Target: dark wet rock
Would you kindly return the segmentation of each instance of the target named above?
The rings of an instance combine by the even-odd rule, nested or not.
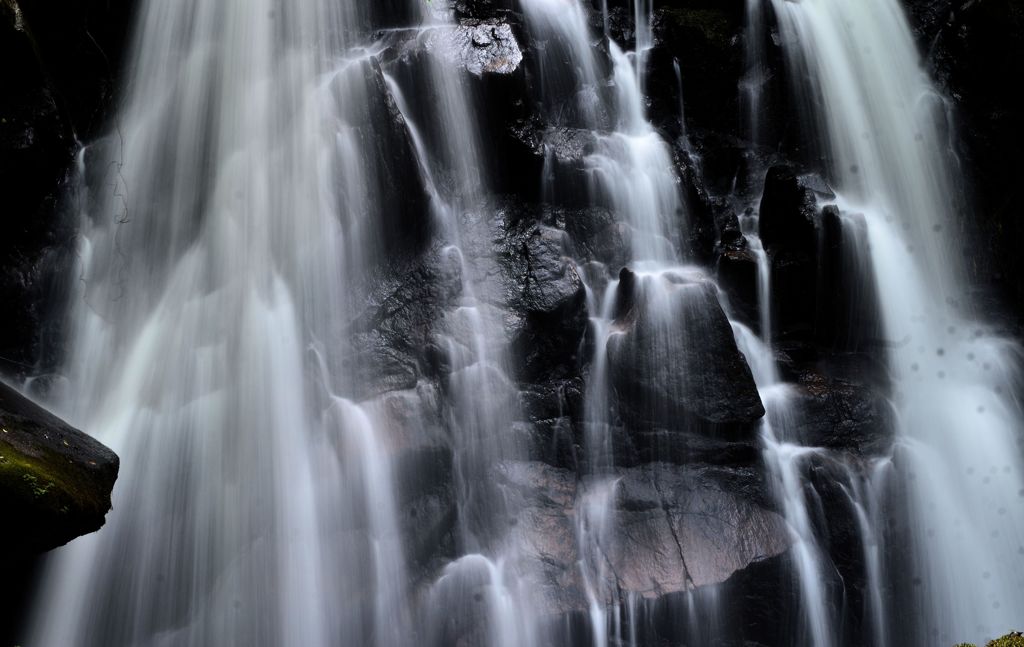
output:
[[[761,446],[755,439],[738,442],[732,442],[709,437],[703,434],[655,429],[656,430],[635,432],[631,435],[635,448],[634,452],[639,462],[664,462],[684,465],[697,463],[734,467],[758,465],[761,459]]]
[[[657,46],[651,54],[649,73],[655,116],[676,117],[680,108],[674,63],[678,62],[682,77],[685,108],[690,127],[728,131],[734,130],[741,121],[737,87],[743,72],[743,50],[740,36],[743,23],[741,3],[714,3],[692,1],[664,3],[656,8],[653,24]]]
[[[518,4],[513,0],[451,0],[457,18],[474,20],[501,19],[519,23],[521,17],[518,11]]]
[[[444,311],[454,305],[462,292],[461,264],[456,252],[436,246],[427,252],[411,258],[395,256],[391,263],[379,266],[367,280],[365,308],[349,326],[354,335],[350,347],[343,349],[349,366],[355,376],[349,388],[354,398],[364,399],[389,391],[413,388],[422,374],[438,374],[446,352],[438,347],[434,327]]]
[[[620,268],[626,263],[629,249],[627,242],[629,234],[627,227],[616,220],[609,209],[597,206],[579,209],[552,209],[552,219],[567,232],[576,258],[586,261],[593,261],[607,268]]]
[[[514,422],[510,431],[517,446],[525,448],[524,457],[532,461],[536,461],[555,467],[576,471],[580,469],[583,462],[583,452],[580,443],[582,432],[579,422],[567,416],[526,422]]]
[[[617,310],[621,313],[617,324],[622,332],[610,339],[608,348],[610,380],[616,395],[621,415],[628,425],[639,428],[653,427],[697,431],[718,435],[743,437],[751,434],[755,422],[763,416],[764,411],[747,362],[736,346],[731,326],[718,302],[714,284],[669,273],[636,281],[632,291],[625,282],[620,282],[619,291],[635,294],[636,304]]]
[[[111,505],[110,495],[118,473],[119,459],[114,453],[90,437],[73,428],[0,382],[0,490],[5,520],[4,531],[0,537],[0,550],[7,559],[54,548],[102,527]]]
[[[804,371],[793,389],[795,413],[792,430],[796,438],[808,446],[823,447],[862,457],[883,456],[890,452],[894,438],[894,411],[882,388],[866,375],[859,380],[833,377],[810,371]]]
[[[0,320],[0,366],[7,372],[21,374],[39,359],[45,340],[43,323],[47,309],[61,298],[50,280],[56,262],[70,246],[71,233],[59,212],[58,197],[75,148],[73,123],[60,88],[47,70],[51,54],[57,62],[57,52],[51,52],[50,28],[62,21],[44,22],[40,34],[34,32],[39,3],[25,3],[25,9],[16,3],[0,3],[0,87],[4,88],[0,101],[0,192],[4,197],[4,206],[0,221],[0,302],[4,303],[4,315]],[[63,74],[77,61],[65,60],[59,72]],[[93,69],[91,78],[96,78],[98,71]]]
[[[828,348],[846,352],[866,351],[879,346],[878,340],[883,337],[880,309],[868,244],[866,220],[859,214],[842,214],[835,205],[827,205],[822,212],[822,237],[816,331],[818,340]]]
[[[374,219],[378,249],[388,253],[414,251],[425,245],[431,232],[431,223],[428,191],[423,181],[409,127],[385,80],[381,66],[376,58],[371,58],[334,77],[332,91],[337,102],[351,107],[350,92],[365,92],[369,101],[357,105],[358,109],[352,117],[350,125],[356,137],[371,144],[369,155],[361,161],[361,170],[372,193],[381,198],[376,210],[381,217]],[[345,205],[344,187],[339,187],[339,203]],[[352,160],[340,159],[341,168]]]
[[[771,259],[771,281],[773,288],[773,313],[776,323],[775,334],[780,337],[808,337],[814,334],[818,307],[820,248],[822,219],[818,205],[818,199],[833,199],[834,195],[820,178],[813,175],[798,175],[790,166],[774,166],[767,171],[760,207],[760,235]]]
[[[711,469],[683,469],[656,463],[626,472],[618,485],[616,495],[616,520],[622,532],[612,542],[609,558],[619,583],[648,597],[725,582],[736,572],[753,563],[776,556],[788,549],[789,538],[782,518],[753,501],[734,475],[718,473]],[[762,486],[755,482],[747,487],[757,490]]]
[[[572,472],[537,463],[504,463],[495,471],[499,486],[521,512],[511,531],[522,550],[525,573],[537,585],[537,595],[554,615],[588,608],[577,562],[603,567],[608,579],[594,583],[600,596],[609,598],[621,591],[652,599],[727,581],[732,575],[754,564],[786,552],[790,543],[781,517],[761,505],[763,486],[753,474],[701,467],[686,468],[658,463],[618,471],[613,484],[579,483]],[[599,527],[602,509],[610,526],[601,539],[601,550],[581,554],[575,526],[584,516],[591,528]]]
[[[378,0],[366,5],[368,18],[373,29],[390,29],[408,27],[418,24],[420,10],[415,3],[411,3],[404,0]]]
[[[819,195],[830,198],[834,197],[821,182],[812,176],[800,176],[789,166],[774,166],[767,171],[760,207],[760,236],[767,249],[788,249],[812,254],[817,246],[820,223],[819,210],[817,204]]]
[[[514,139],[516,158],[521,160],[522,168],[514,169],[514,173],[532,173],[530,181],[534,186],[533,192],[545,186],[549,191],[542,196],[554,205],[581,208],[589,206],[592,200],[585,158],[594,151],[596,143],[596,133],[585,129],[562,126],[550,127],[538,117],[532,116],[518,121],[512,125],[510,133]]]
[[[580,375],[567,378],[559,378],[536,381],[525,385],[520,394],[520,408],[527,420],[545,420],[569,416],[576,419],[581,418],[585,392],[585,381]]]
[[[964,235],[976,241],[970,248],[989,250],[984,254],[965,254],[964,261],[974,280],[986,290],[994,287],[1013,305],[1009,313],[1019,325],[1024,318],[1024,282],[1017,279],[1024,273],[1024,257],[1019,252],[1024,235],[1024,219],[1020,218],[1018,182],[1024,171],[1024,100],[1015,83],[1007,83],[1006,79],[1020,78],[1024,72],[1024,8],[1014,0],[907,0],[908,15],[917,32],[919,46],[933,75],[950,101],[961,168],[967,171],[967,180],[973,190],[967,212],[961,220]]]
[[[748,249],[736,250],[727,249],[719,257],[716,271],[719,286],[728,294],[730,314],[747,324],[756,327],[759,321],[758,285],[759,271],[757,260],[753,253]]]
[[[817,256],[788,249],[781,249],[769,252],[772,291],[773,333],[776,340],[787,339],[810,339],[814,337],[817,313],[817,297],[819,285]]]
[[[19,9],[21,30],[32,42],[34,55],[3,59],[2,68],[17,68],[14,72],[19,75],[43,75],[65,120],[63,132],[76,134],[80,140],[86,141],[106,127],[115,98],[115,84],[127,59],[129,38],[136,12],[137,0],[84,0],[72,3],[63,3],[58,7],[45,0],[17,0],[0,3],[0,25],[9,21],[11,7]],[[4,34],[0,48],[6,49],[9,34]]]
[[[529,380],[556,375],[559,370],[575,366],[587,322],[585,287],[576,270],[575,264],[567,254],[566,232],[533,222],[511,223],[500,243],[498,258],[506,291],[506,303],[511,315],[511,351],[517,362],[520,378]]]

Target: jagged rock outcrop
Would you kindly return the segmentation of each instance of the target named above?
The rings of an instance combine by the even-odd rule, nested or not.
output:
[[[111,492],[118,473],[119,459],[114,453],[95,440],[70,426],[4,384],[0,383],[0,503],[4,518],[4,529],[0,536],[0,552],[6,565],[28,554],[51,549],[100,528],[111,505]]]
[[[702,431],[715,436],[741,437],[751,433],[755,424],[765,413],[745,357],[737,349],[730,325],[718,302],[714,285],[709,282],[671,273],[634,280],[625,280],[632,274],[624,272],[620,282],[618,299],[626,302],[620,309],[616,324],[621,332],[611,337],[608,346],[610,380],[616,394],[621,416],[627,425],[639,428],[657,427],[671,429]]]

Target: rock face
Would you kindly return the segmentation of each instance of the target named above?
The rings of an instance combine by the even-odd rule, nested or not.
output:
[[[601,595],[610,598],[619,591],[653,599],[728,581],[735,573],[755,563],[776,557],[788,549],[789,539],[782,517],[766,508],[758,497],[762,487],[754,473],[655,463],[620,471],[609,484],[579,483],[569,471],[538,463],[505,463],[496,470],[499,486],[521,513],[512,532],[523,548],[522,567],[538,584],[537,594],[552,613],[583,612],[588,604],[577,564],[580,559],[606,562],[606,580],[594,584]],[[594,545],[579,546],[576,525],[582,523],[592,527]],[[737,481],[746,481],[748,485],[737,487]],[[540,571],[532,570],[538,564],[544,565]]]
[[[432,30],[427,42],[427,48],[435,48],[448,60],[476,75],[487,73],[510,74],[516,71],[523,58],[517,39],[509,24],[497,21],[466,20],[454,27]]]
[[[49,354],[56,331],[48,325],[50,310],[60,307],[62,285],[54,279],[72,259],[74,230],[63,216],[62,187],[78,140],[94,138],[105,121],[112,98],[113,80],[123,53],[132,0],[89,0],[55,8],[52,4],[36,0],[0,1],[0,87],[5,88],[0,98],[0,195],[4,195],[4,206],[0,215],[0,302],[5,304],[5,315],[0,319],[0,371],[20,374],[28,364],[53,361]]]
[[[567,237],[564,231],[540,224],[527,222],[514,224],[506,237],[499,260],[503,266],[508,308],[516,315],[511,333],[512,353],[519,367],[520,374],[529,381],[556,373],[559,367],[571,364],[576,360],[587,324],[586,296],[584,285],[571,258],[567,254]]]
[[[761,238],[767,248],[784,248],[813,254],[818,242],[818,231],[820,227],[819,209],[817,205],[817,194],[831,195],[821,181],[809,176],[800,176],[789,166],[774,166],[767,171],[760,206],[760,222],[759,226]]]
[[[1024,100],[1013,83],[1004,83],[1005,79],[1021,77],[1024,72],[1024,8],[1014,0],[986,0],[980,3],[961,0],[906,0],[907,12],[916,31],[919,49],[926,55],[926,64],[954,107],[957,136],[962,146],[963,168],[970,170],[969,181],[973,183],[971,220],[969,232],[979,239],[972,249],[987,249],[990,253],[969,255],[964,259],[979,284],[987,287],[994,284],[1006,299],[1018,306],[1010,313],[1019,327],[1024,299],[1024,283],[1016,279],[1024,270],[1024,260],[1019,252],[1019,243],[1024,237],[1024,220],[1019,217],[1019,195],[1017,184],[1024,173],[1024,159],[1019,153],[1024,147]]]
[[[610,379],[618,399],[622,417],[627,423],[645,427],[703,431],[711,434],[734,437],[748,435],[764,413],[748,364],[736,346],[731,327],[718,302],[713,284],[704,280],[691,281],[676,275],[663,275],[635,281],[620,281],[620,292],[631,290],[633,294],[621,294],[619,298],[631,301],[619,317],[620,333],[611,337],[608,347]]]
[[[52,549],[100,528],[111,505],[110,494],[118,473],[119,461],[115,454],[92,438],[73,428],[5,385],[0,384],[0,499],[3,503],[4,531],[0,537],[0,551],[5,558]]]

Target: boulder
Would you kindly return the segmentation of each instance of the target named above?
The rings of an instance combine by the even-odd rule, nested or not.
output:
[[[516,37],[510,24],[495,20],[481,20],[467,19],[457,25],[432,29],[425,40],[427,49],[441,56],[449,62],[475,75],[481,75],[486,73],[501,74],[510,74],[516,71],[524,58]]]
[[[868,249],[867,224],[862,214],[841,213],[836,205],[827,205],[822,212],[822,241],[819,268],[820,273],[817,306],[816,334],[818,341],[828,348],[845,352],[857,352],[881,347],[879,340],[884,337],[872,263]]]
[[[106,514],[111,508],[111,492],[118,473],[119,459],[114,453],[95,440],[70,426],[6,385],[0,383],[0,493],[5,517],[4,530],[0,538],[0,550],[5,562],[23,555],[52,549],[84,534],[93,532],[103,526]]]
[[[798,175],[790,166],[773,166],[767,171],[759,214],[759,226],[761,239],[771,258],[771,278],[776,335],[780,337],[809,337],[815,332],[818,305],[821,218],[818,199],[833,199],[834,195],[819,177],[812,175]]]
[[[606,480],[578,481],[570,471],[539,463],[514,462],[499,464],[494,475],[517,518],[510,531],[521,550],[518,569],[534,584],[539,607],[559,616],[588,609],[585,584],[580,575],[580,563],[604,579],[591,579],[595,595],[609,603],[623,593],[652,600],[724,583],[749,566],[785,553],[790,542],[783,519],[764,505],[763,485],[754,474],[700,466],[685,467],[655,463],[620,470]]]
[[[736,346],[731,326],[718,301],[715,285],[701,278],[687,278],[671,271],[630,281],[620,281],[619,292],[632,292],[633,304],[628,304],[629,294],[616,295],[623,303],[618,309],[617,332],[608,342],[609,376],[617,399],[620,415],[627,426],[642,429],[654,427],[705,433],[715,436],[738,438],[750,437],[764,410],[747,362]]]
[[[719,286],[728,294],[728,302],[730,314],[756,329],[759,325],[759,271],[757,259],[749,249],[726,249],[719,255],[716,271]]]
[[[796,174],[791,166],[772,166],[767,173],[760,205],[760,236],[766,248],[772,250],[783,248],[813,255],[818,245],[818,231],[820,227],[819,210],[817,204],[819,195],[835,198],[824,184],[814,176]]]
[[[520,379],[530,381],[540,378],[571,374],[578,365],[577,359],[587,325],[586,290],[573,261],[567,254],[567,238],[564,231],[532,221],[508,222],[500,239],[497,256],[505,291],[505,304],[509,312],[511,353],[516,363]]]

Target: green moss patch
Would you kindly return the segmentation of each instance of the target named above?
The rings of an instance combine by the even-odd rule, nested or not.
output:
[[[1013,632],[1000,638],[988,642],[986,647],[1024,647],[1024,633],[1018,632]],[[976,647],[975,645],[968,643],[960,643],[954,647]]]

